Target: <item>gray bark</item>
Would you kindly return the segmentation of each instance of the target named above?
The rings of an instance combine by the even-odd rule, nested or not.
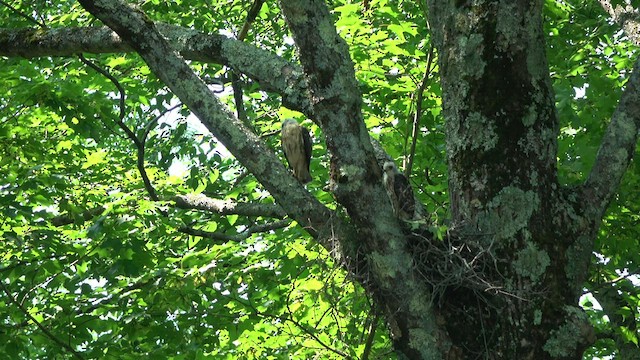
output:
[[[470,315],[466,321],[449,322],[447,327],[452,335],[455,346],[466,346],[468,352],[499,354],[496,358],[536,359],[541,358],[580,359],[584,348],[594,341],[593,332],[577,302],[588,273],[591,251],[600,220],[628,165],[637,141],[637,74],[633,75],[604,138],[594,166],[586,183],[576,188],[564,188],[558,183],[556,168],[558,120],[546,59],[541,17],[542,1],[471,3],[429,1],[430,17],[435,44],[438,51],[446,122],[452,213],[463,243],[479,243],[483,249],[491,248],[491,257],[496,262],[495,273],[483,272],[482,276],[506,291],[489,297],[466,291],[461,294],[478,301],[478,316]],[[485,332],[462,331],[473,323],[494,329],[500,336],[492,337]],[[446,311],[451,319],[456,312],[455,307]],[[472,301],[463,301],[463,305],[472,306]]]
[[[301,66],[289,62],[271,52],[260,49],[250,44],[217,34],[207,34],[195,30],[167,24],[157,23],[157,29],[170,43],[172,48],[186,59],[210,63],[222,64],[240,72],[259,83],[262,89],[278,93],[282,96],[284,105],[312,117],[312,111],[306,93],[306,82],[302,76]],[[57,56],[72,57],[79,53],[125,53],[136,51],[115,32],[107,27],[79,27],[72,28],[40,29],[36,28],[14,29],[0,28],[0,56],[33,58],[43,56]]]

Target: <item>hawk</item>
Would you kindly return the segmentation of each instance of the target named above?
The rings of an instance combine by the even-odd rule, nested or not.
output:
[[[312,142],[308,130],[293,119],[286,119],[282,124],[281,137],[281,141],[284,154],[289,166],[292,170],[294,175],[302,184],[306,184],[312,180],[309,170],[312,150]]]
[[[399,172],[395,164],[391,160],[384,163],[383,169],[384,171],[383,178],[383,182],[385,186],[395,214],[399,218],[402,220],[412,220],[415,216],[415,201],[412,189],[406,177]]]

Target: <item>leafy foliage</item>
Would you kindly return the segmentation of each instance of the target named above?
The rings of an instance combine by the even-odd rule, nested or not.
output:
[[[364,291],[331,261],[327,253],[294,224],[237,241],[223,241],[184,234],[183,227],[234,236],[253,226],[268,223],[273,219],[259,216],[218,215],[202,211],[175,208],[172,197],[195,192],[226,200],[272,204],[274,200],[190,115],[135,54],[86,55],[116,78],[126,90],[124,125],[140,137],[149,129],[144,160],[146,172],[162,201],[152,201],[137,165],[136,149],[119,125],[120,96],[112,82],[75,58],[3,59],[0,68],[0,175],[0,227],[2,258],[0,356],[13,359],[85,358],[133,359],[141,357],[175,359],[296,358],[359,358],[366,351],[381,358],[390,358],[390,339]],[[442,101],[424,8],[415,2],[382,0],[362,1],[331,1],[338,31],[348,41],[363,95],[366,125],[393,158],[402,163],[413,153],[412,183],[433,218],[445,219],[448,198]],[[630,69],[635,49],[595,3],[547,1],[545,12],[549,59],[562,126],[560,139],[559,170],[562,181],[569,185],[584,180]],[[584,286],[601,304],[585,299],[583,305],[602,338],[588,353],[590,357],[615,355],[620,346],[638,345],[638,288],[632,281],[640,268],[638,225],[640,218],[640,173],[635,162],[628,173],[599,233],[590,282]],[[237,34],[243,26],[249,4],[244,1],[213,2],[149,0],[140,5],[151,19],[214,33]],[[95,20],[74,1],[44,2],[13,2],[13,8],[0,5],[0,20],[6,28],[34,27],[34,21],[51,28],[95,25]],[[278,153],[280,118],[301,116],[281,106],[280,99],[242,77],[244,96],[243,106],[252,127]],[[284,21],[274,3],[265,2],[246,40],[294,62],[296,58]],[[329,207],[337,207],[331,195],[323,190],[329,171],[320,129],[306,120],[315,138],[310,191]],[[232,109],[238,110],[230,90],[230,72],[220,65],[194,62],[192,66],[202,78],[220,80],[211,86]],[[413,118],[421,107],[415,153],[411,149]]]

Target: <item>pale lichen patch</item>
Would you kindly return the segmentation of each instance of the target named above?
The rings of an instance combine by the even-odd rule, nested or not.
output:
[[[550,264],[550,258],[546,251],[538,249],[533,242],[527,242],[527,245],[516,254],[516,259],[513,265],[514,270],[521,276],[528,278],[535,282],[539,280],[540,276],[544,274],[545,271]]]
[[[485,213],[479,219],[480,225],[484,228],[488,228],[495,229],[495,235],[497,239],[503,239],[510,238],[522,229],[526,227],[531,216],[539,205],[539,197],[532,191],[524,191],[516,187],[509,186],[503,189],[487,204]]]
[[[589,326],[589,321],[586,314],[580,309],[572,306],[566,306],[564,309],[567,316],[565,323],[557,329],[552,331],[550,337],[542,348],[550,355],[555,358],[567,357],[573,354],[577,351],[579,345],[583,342],[585,335],[590,331]]]

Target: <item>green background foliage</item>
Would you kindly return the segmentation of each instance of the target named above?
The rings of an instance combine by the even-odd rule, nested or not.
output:
[[[364,290],[333,263],[327,253],[294,223],[283,229],[257,234],[240,241],[220,241],[187,235],[179,230],[186,226],[199,230],[234,235],[273,219],[233,215],[222,216],[197,210],[176,209],[171,200],[176,194],[200,193],[219,199],[270,204],[274,199],[193,119],[136,54],[86,55],[91,61],[110,72],[126,90],[126,126],[138,135],[151,128],[146,144],[145,169],[162,201],[151,201],[136,167],[136,148],[118,126],[119,94],[111,82],[76,58],[1,59],[0,74],[0,234],[1,238],[0,357],[14,359],[70,359],[70,347],[84,358],[127,359],[141,358],[192,359],[361,358],[371,335],[371,357],[393,358],[389,336]],[[411,152],[411,133],[421,85],[424,89],[411,182],[432,218],[441,222],[447,217],[447,182],[445,138],[436,65],[424,8],[412,1],[330,1],[338,32],[348,42],[363,96],[366,127],[400,165]],[[544,14],[549,62],[561,121],[559,171],[562,183],[577,184],[588,174],[604,130],[618,100],[637,50],[595,2],[570,1],[547,1]],[[640,172],[636,161],[630,168],[602,224],[585,293],[592,292],[596,298],[610,288],[622,295],[614,302],[598,304],[589,297],[582,303],[602,337],[585,357],[615,355],[618,346],[638,345],[638,289],[626,275],[639,273]],[[151,19],[212,33],[237,34],[242,27],[251,2],[153,1],[140,4]],[[280,100],[244,78],[244,107],[255,131],[279,154],[280,118],[302,116],[282,107]],[[267,2],[262,8],[245,41],[296,62],[296,53],[275,3]],[[49,28],[97,25],[96,21],[74,1],[34,2],[12,1],[11,6]],[[331,195],[323,190],[328,180],[328,163],[320,130],[306,119],[314,138],[313,181],[307,188],[327,206],[337,207]],[[229,79],[229,70],[217,64],[192,62],[191,67],[205,79]],[[0,23],[9,28],[34,27],[33,22],[0,4]],[[231,108],[235,109],[229,83],[211,86]],[[56,226],[51,221],[63,214],[72,216],[69,224]],[[606,339],[610,333],[624,334],[625,345]],[[104,207],[99,216],[84,218],[84,211]]]

